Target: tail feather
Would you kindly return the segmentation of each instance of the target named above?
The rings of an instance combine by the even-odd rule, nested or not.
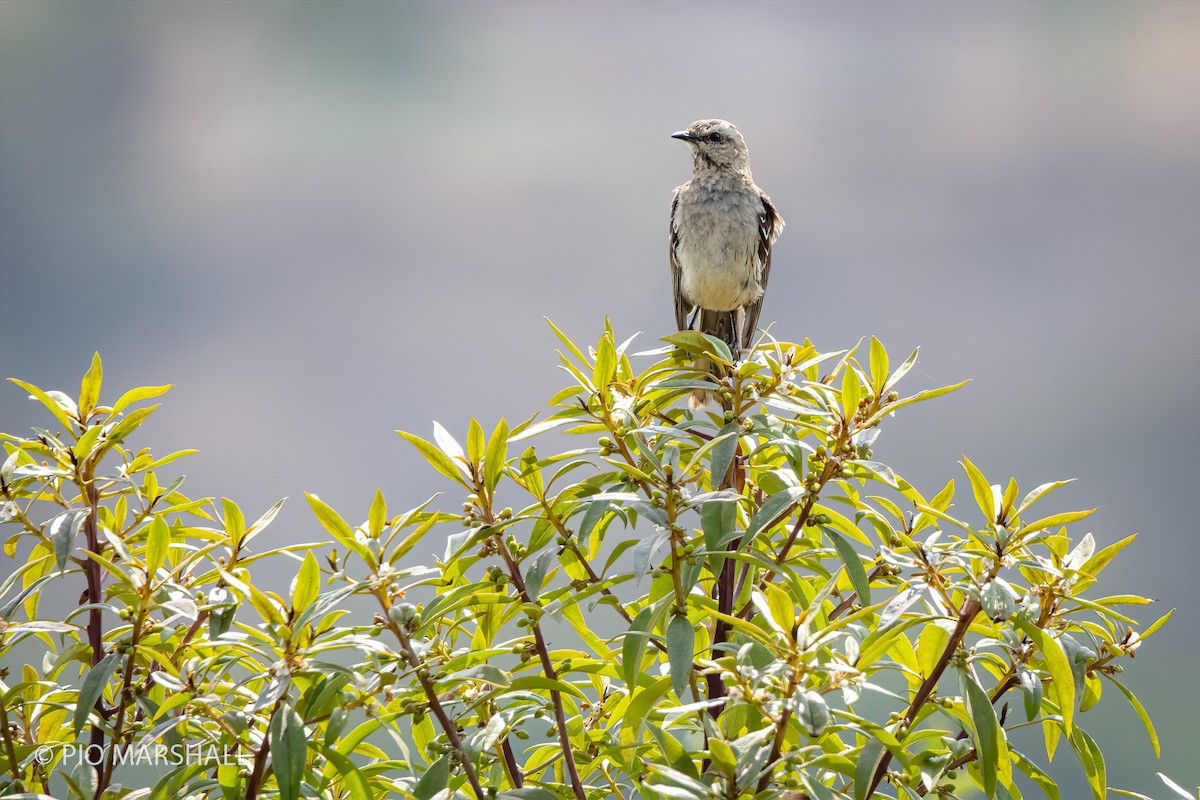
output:
[[[736,352],[739,340],[737,328],[737,311],[717,311],[700,308],[696,328],[700,332],[714,336],[727,344]],[[695,410],[702,409],[707,403],[716,401],[715,395],[711,392],[700,390],[693,390],[689,396],[689,407]],[[716,380],[720,380],[721,374],[717,364],[706,358],[696,360],[697,369],[708,371]]]

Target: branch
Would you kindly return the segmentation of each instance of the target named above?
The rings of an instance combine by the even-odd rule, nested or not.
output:
[[[427,671],[422,665],[413,648],[405,630],[390,619],[385,613],[384,618],[401,645],[406,660],[412,668],[426,696],[430,709],[445,733],[451,745],[458,754],[465,773],[479,800],[483,800],[485,793],[480,784],[473,764],[466,751],[457,726],[447,713],[441,703],[434,684]],[[386,600],[377,594],[377,598],[387,612]]]
[[[560,747],[573,792],[578,800],[587,800],[575,760],[567,728],[566,719],[560,692],[555,689],[549,691],[555,715]],[[526,591],[526,586],[518,564],[499,535],[494,535],[497,551],[505,562],[509,576],[523,603],[533,603]],[[551,680],[558,680],[557,673],[552,664],[539,621],[531,616],[531,627],[534,637],[535,650],[538,654],[545,676]]]
[[[262,735],[262,742],[256,753],[252,770],[247,783],[246,800],[256,800],[262,781],[266,762],[270,749],[270,725],[282,704],[284,698],[280,697],[273,706]]]
[[[964,603],[955,628],[951,634],[946,646],[931,672],[919,688],[910,705],[904,719],[904,725],[911,726],[921,708],[933,693],[942,675],[952,659],[957,649],[965,637],[971,623],[981,609],[979,602],[969,597]],[[885,751],[868,789],[863,796],[870,797],[886,773],[892,757],[891,751]]]

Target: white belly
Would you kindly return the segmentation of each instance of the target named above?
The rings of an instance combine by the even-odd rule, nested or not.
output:
[[[685,297],[694,304],[711,310],[724,311],[739,309],[760,298],[763,294],[754,249],[748,244],[741,247],[681,247],[679,253],[682,289]]]

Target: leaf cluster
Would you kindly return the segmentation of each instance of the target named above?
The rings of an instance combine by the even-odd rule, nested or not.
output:
[[[48,792],[56,774],[73,796],[528,798],[840,798],[953,796],[971,784],[989,797],[1060,796],[1035,757],[1013,745],[1015,730],[1038,728],[1048,760],[1065,741],[1100,799],[1108,792],[1104,754],[1081,722],[1109,684],[1131,704],[1157,754],[1158,739],[1148,714],[1119,676],[1127,661],[1171,616],[1140,626],[1127,611],[1144,597],[1094,594],[1100,573],[1134,537],[1104,546],[1071,532],[1091,511],[1039,515],[1035,505],[1064,481],[1021,492],[1015,479],[993,484],[964,456],[965,504],[955,505],[956,480],[924,495],[872,453],[881,430],[901,409],[957,390],[962,384],[906,394],[900,388],[918,353],[896,366],[875,338],[841,353],[767,339],[738,359],[719,340],[686,330],[666,338],[666,346],[636,355],[607,328],[587,352],[556,329],[569,385],[552,397],[547,418],[485,426],[473,419],[458,438],[435,422],[432,440],[400,432],[454,492],[452,511],[434,498],[397,515],[378,491],[362,523],[352,523],[314,495],[307,502],[331,541],[257,551],[252,545],[279,505],[248,526],[233,501],[191,500],[155,474],[185,452],[157,458],[124,443],[155,407],[136,407],[170,387],[134,389],[110,407],[99,406],[101,366],[95,358],[76,399],[18,382],[56,419],[58,430],[4,438],[7,455],[0,477],[8,559],[28,542],[29,554],[0,588],[0,766],[11,792]],[[202,744],[237,754],[234,764],[200,760],[176,766],[147,790],[120,785],[115,745]],[[37,759],[39,746],[110,745],[96,769]],[[67,583],[86,588],[83,602],[61,622],[39,617],[43,594]],[[287,597],[257,587],[254,563],[290,564],[296,575]],[[716,393],[720,408],[693,413],[680,401],[695,388]],[[404,564],[421,542],[442,542],[433,565]],[[35,642],[43,657],[8,673],[24,642]],[[719,366],[717,378],[695,367],[698,358]]]

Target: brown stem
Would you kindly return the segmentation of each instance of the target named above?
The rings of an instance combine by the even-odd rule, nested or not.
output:
[[[139,609],[138,615],[134,622],[131,638],[129,656],[125,664],[123,684],[116,709],[116,720],[113,727],[111,746],[108,750],[102,769],[100,785],[106,786],[111,782],[117,759],[117,750],[121,745],[121,741],[127,708],[132,702],[130,696],[136,659],[136,649],[141,637],[146,618],[145,609]],[[148,575],[144,590],[148,595],[150,591],[150,576]]]
[[[22,778],[22,773],[18,766],[18,761],[9,728],[9,724],[7,714],[7,710],[4,704],[0,702],[0,736],[3,740],[7,757],[9,764],[9,770],[15,782]]]
[[[255,755],[253,766],[247,783],[246,800],[256,800],[264,774],[266,762],[270,749],[270,726],[275,716],[278,712],[283,702],[284,697],[280,697],[273,706],[271,713],[268,717],[261,744]]]
[[[957,649],[965,637],[971,623],[981,609],[979,602],[969,597],[964,603],[956,625],[944,649],[930,674],[921,685],[913,699],[904,718],[904,726],[911,726],[921,708],[933,693],[942,675],[952,659]],[[864,796],[869,798],[885,775],[892,756],[890,751],[884,751],[883,756],[875,772],[870,785]]]
[[[421,662],[412,646],[404,628],[389,620],[388,625],[400,643],[406,660],[413,669],[426,697],[430,709],[445,733],[451,745],[458,754],[467,777],[479,800],[486,795],[479,782],[474,766],[467,753],[456,724],[448,715],[441,703],[435,685],[428,672],[423,669]],[[380,602],[386,608],[385,599],[377,595]]]
[[[775,763],[780,757],[792,711],[789,705],[785,705],[776,724],[776,729],[772,744],[771,752],[766,763],[771,764]],[[796,663],[796,657],[794,653],[790,660],[791,673],[787,690],[787,697],[793,696],[798,686],[800,677]],[[764,771],[757,786],[757,792],[767,791],[774,776],[772,771]]]
[[[735,601],[741,589],[741,583],[735,581],[736,562],[730,558],[724,558],[719,576],[713,586],[713,596],[717,603],[718,613],[731,615]],[[737,489],[739,494],[745,482],[745,468],[741,442],[739,437],[729,469],[720,477],[719,490]],[[714,621],[710,650],[711,657],[718,658],[718,647],[727,641],[730,625],[725,619],[718,618]],[[706,674],[707,696],[709,700],[726,697],[728,692],[719,670]],[[724,707],[724,703],[708,707],[710,714],[715,718],[719,717]],[[731,543],[733,551],[739,551],[742,542],[740,538]],[[723,402],[723,407],[726,411],[733,410],[732,402]]]
[[[519,765],[516,760],[508,737],[506,735],[501,742],[501,750],[506,768],[515,789],[523,787],[524,777]]]
[[[586,796],[575,760],[567,728],[566,719],[560,692],[554,689],[549,690],[555,715],[560,747],[573,792],[578,800],[586,800]],[[518,564],[499,535],[494,536],[498,552],[505,562],[510,579],[523,603],[533,603],[529,596]],[[558,680],[557,673],[552,664],[547,646],[537,619],[530,617],[535,647],[545,676],[551,680]]]
[[[100,564],[93,559],[86,559],[83,568],[87,583],[87,600],[90,605],[87,627],[88,642],[91,649],[91,663],[93,667],[101,661],[104,656],[103,626],[100,605],[102,601],[102,576]],[[86,461],[77,468],[77,481],[81,494],[87,506],[87,513],[83,525],[88,552],[100,554],[98,526],[99,493],[95,485],[92,465]],[[99,724],[91,726],[89,747],[103,748],[105,738],[103,728]],[[98,781],[96,797],[101,797],[107,785],[104,779],[105,770],[97,765],[96,770]],[[102,694],[96,698],[95,709],[102,719],[105,715]]]

